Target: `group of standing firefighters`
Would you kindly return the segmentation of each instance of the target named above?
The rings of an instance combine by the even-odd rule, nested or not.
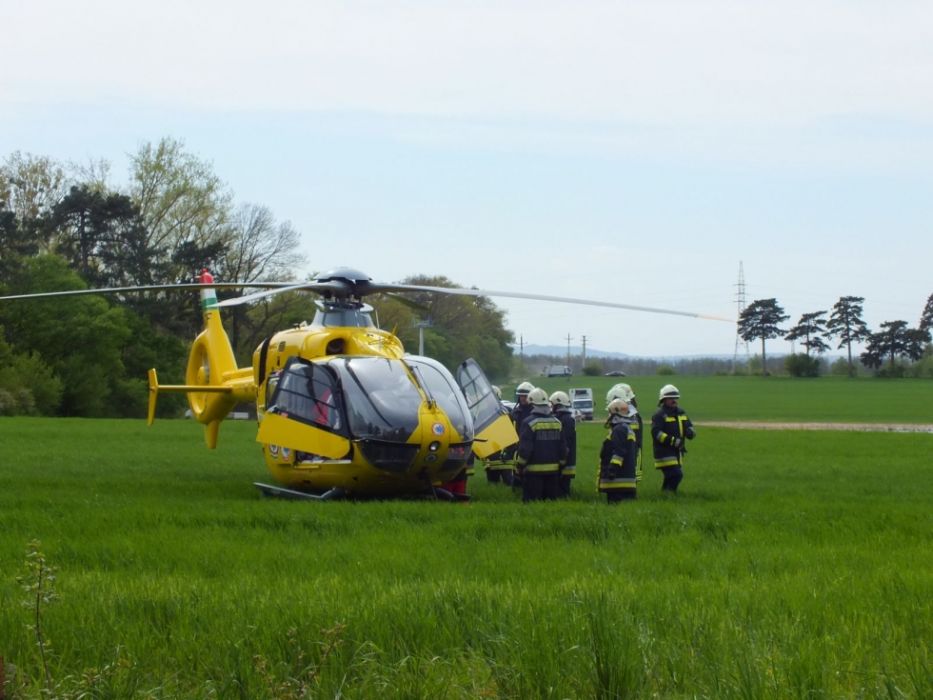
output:
[[[490,456],[484,461],[487,480],[521,489],[523,501],[548,500],[569,497],[576,470],[576,424],[570,399],[566,392],[557,391],[548,396],[544,390],[524,381],[515,389],[516,403],[510,415],[519,437],[518,445]],[[638,482],[642,480],[642,449],[644,422],[637,406],[636,396],[630,385],[620,382],[607,392],[606,435],[599,454],[598,491],[606,494],[609,504],[636,498]],[[663,475],[662,490],[675,493],[683,477],[685,442],[695,437],[695,431],[689,418],[679,404],[680,394],[677,388],[669,383],[659,390],[658,410],[652,415],[650,427],[654,465]],[[501,400],[498,388],[493,388]]]

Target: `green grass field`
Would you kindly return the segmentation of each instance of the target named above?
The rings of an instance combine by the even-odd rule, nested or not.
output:
[[[593,387],[598,414],[604,409],[606,391],[617,382],[627,382],[634,388],[641,411],[649,416],[656,406],[659,388],[671,382],[678,387],[682,396],[681,404],[694,419],[712,421],[739,420],[781,422],[785,421],[893,423],[918,423],[933,424],[933,382],[926,380],[887,380],[872,378],[823,377],[814,379],[747,376],[673,376],[593,377],[551,378],[529,377],[529,381],[544,388],[549,392],[576,387]],[[515,386],[503,386],[504,398],[510,398]]]
[[[183,420],[161,422],[0,418],[0,652],[7,664],[8,697],[45,697],[44,649],[54,697],[131,698],[297,698],[302,697],[533,698],[873,698],[933,698],[930,646],[933,631],[933,435],[704,429],[692,445],[681,495],[662,499],[659,476],[649,469],[636,502],[610,508],[595,495],[593,463],[603,430],[596,424],[581,425],[580,473],[571,502],[522,505],[509,490],[472,479],[473,502],[465,505],[423,501],[300,503],[261,499],[250,482],[267,479],[251,423],[225,422],[218,451],[205,450],[199,426]],[[40,605],[40,623],[49,643],[36,646],[36,598],[19,585],[32,539],[55,571],[55,600]],[[694,416],[720,381],[733,401],[757,383],[676,377]],[[906,382],[896,397],[865,396],[890,408],[886,420],[908,421],[920,395]]]

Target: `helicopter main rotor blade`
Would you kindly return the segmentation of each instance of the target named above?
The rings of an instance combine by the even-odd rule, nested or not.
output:
[[[279,293],[294,291],[306,291],[337,298],[360,297],[377,293],[426,292],[455,295],[498,297],[535,300],[631,310],[735,323],[734,319],[718,316],[668,309],[597,300],[482,289],[382,283],[375,283],[367,279],[348,279],[333,277],[321,281],[287,282],[238,282],[184,283],[132,286],[45,292],[0,296],[0,301],[81,296],[98,294],[107,295],[151,291],[258,288],[264,290],[218,302],[215,306],[219,308],[236,306],[257,301]]]
[[[308,291],[320,294],[349,294],[348,286],[338,281],[319,282],[311,281],[290,284],[225,300],[216,304],[214,308],[226,308],[254,302],[277,294],[294,291]]]
[[[683,311],[604,301],[546,295],[466,288],[454,288],[399,284],[401,285],[373,285],[383,291],[398,291],[429,292],[456,295],[499,297],[525,299],[623,309],[646,312],[673,315],[735,323],[734,319],[719,316]]]
[[[0,301],[23,299],[34,299],[90,295],[99,294],[107,295],[114,294],[153,291],[162,291],[184,289],[190,290],[207,289],[228,289],[257,288],[276,289],[292,285],[292,283],[284,282],[218,282],[206,284],[200,283],[182,283],[86,289],[34,293],[0,296]]]

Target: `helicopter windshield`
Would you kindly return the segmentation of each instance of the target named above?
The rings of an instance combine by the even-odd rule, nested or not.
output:
[[[409,356],[404,359],[414,370],[426,393],[437,402],[439,406],[447,415],[453,428],[460,434],[465,441],[472,441],[474,437],[473,423],[466,401],[452,376],[444,366],[430,358],[418,356]]]
[[[356,438],[371,438],[395,442],[406,442],[419,424],[419,412],[422,402],[422,397],[401,361],[374,357],[347,357],[332,360],[327,364],[338,372],[343,390],[351,434]]]

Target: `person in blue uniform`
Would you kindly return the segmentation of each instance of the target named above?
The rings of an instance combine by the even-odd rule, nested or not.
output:
[[[638,409],[636,396],[631,386],[626,383],[620,383],[613,386],[607,394],[607,406],[613,399],[620,398],[629,405],[628,415],[624,417],[630,429],[634,434],[637,448],[636,461],[636,480],[641,483],[643,476],[643,461],[642,452],[644,429],[643,419]]]
[[[637,450],[634,432],[630,427],[630,423],[625,419],[629,412],[629,406],[623,399],[615,398],[607,405],[608,417],[606,424],[608,433],[600,452],[600,468],[598,482],[598,491],[607,495],[607,501],[611,504],[635,499],[637,495],[637,485],[635,469]]]
[[[664,475],[662,490],[674,494],[683,478],[684,456],[686,452],[685,441],[694,439],[696,434],[691,421],[685,412],[679,405],[680,393],[676,386],[669,384],[659,390],[659,408],[653,416],[651,428],[655,468],[659,469]]]
[[[562,432],[561,421],[551,414],[547,393],[542,389],[536,388],[527,395],[533,410],[519,428],[519,443],[516,459],[516,464],[522,479],[523,501],[528,502],[538,500],[553,500],[557,498],[559,490],[558,482],[560,469],[566,460],[567,448]]]
[[[574,417],[570,399],[567,393],[562,391],[555,391],[549,398],[553,415],[560,420],[564,439],[567,445],[567,455],[566,460],[560,471],[559,482],[559,497],[566,498],[570,495],[572,482],[576,474],[576,422]]]
[[[528,399],[529,394],[536,388],[529,382],[526,381],[519,384],[515,390],[515,405],[510,414],[510,418],[518,434],[522,424],[532,411],[532,406]],[[503,450],[504,458],[512,461],[514,466],[512,478],[512,485],[514,489],[520,489],[522,485],[520,471],[515,464],[517,446],[509,450]]]

